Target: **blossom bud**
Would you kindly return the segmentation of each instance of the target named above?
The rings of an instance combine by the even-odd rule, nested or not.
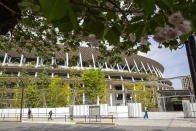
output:
[[[135,42],[136,38],[135,33],[130,33],[129,35],[129,39],[131,42]]]
[[[148,43],[148,37],[146,36],[145,36],[141,37],[141,39],[140,44],[143,45],[147,45]]]

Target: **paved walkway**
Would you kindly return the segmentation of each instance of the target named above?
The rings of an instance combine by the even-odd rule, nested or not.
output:
[[[154,120],[150,119],[149,120],[139,119],[120,119],[115,121],[115,124],[121,126],[151,126],[166,127],[195,127],[196,129],[196,120],[191,120],[186,119],[188,120],[178,119],[180,120],[176,119],[165,120],[158,119]]]
[[[60,118],[47,121],[49,120],[46,118],[34,118],[33,120],[31,119],[23,118],[22,122],[25,123],[41,123],[58,124],[69,124],[67,125],[73,124],[95,124],[108,125],[125,126],[148,126],[165,127],[195,127],[196,129],[196,118],[190,119],[179,118],[177,119],[145,119],[145,120],[142,118],[122,118],[114,119],[112,123],[112,119],[101,119],[101,122],[98,118],[96,123],[96,119],[91,119],[91,122],[89,123],[89,119],[79,118],[75,118],[73,122],[68,119]],[[7,119],[1,120],[0,118],[0,121],[16,121],[16,119],[13,119],[9,118],[11,119]]]
[[[37,123],[27,123],[9,122],[0,122],[0,131],[195,131],[196,129],[196,128],[190,127],[167,127],[143,126],[117,126],[109,125],[105,126],[101,125],[75,125],[55,124]]]
[[[96,122],[96,120],[90,120],[94,122],[90,122],[87,120],[86,119],[86,123],[84,119],[74,119],[74,120],[72,123],[70,120],[60,119],[54,119],[49,121],[44,119],[39,119],[29,120],[27,119],[22,121],[22,122],[27,123],[45,123],[62,124],[97,124],[108,125],[125,126],[149,126],[166,127],[195,127],[196,129],[196,119],[167,119],[169,120],[163,119],[151,119],[145,120],[141,118],[135,119],[137,118],[118,118],[120,119],[115,119],[114,118],[113,123],[111,119],[103,119],[100,121]]]

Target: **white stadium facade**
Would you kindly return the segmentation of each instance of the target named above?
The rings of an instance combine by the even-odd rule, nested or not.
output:
[[[95,48],[84,47],[80,47],[76,52],[68,52],[60,51],[54,55],[56,56],[48,59],[40,56],[35,56],[35,52],[29,53],[19,53],[14,50],[7,52],[0,52],[0,60],[1,64],[0,69],[0,75],[4,74],[6,69],[6,74],[13,76],[20,76],[21,71],[25,70],[27,72],[32,76],[35,77],[45,69],[52,78],[57,75],[68,81],[70,80],[70,70],[74,69],[78,70],[79,74],[82,71],[93,68],[95,69],[102,68],[102,70],[105,74],[107,83],[110,90],[109,101],[108,105],[125,105],[128,103],[132,102],[131,98],[132,98],[129,91],[125,89],[125,82],[135,83],[140,82],[146,82],[146,83],[150,82],[149,76],[154,76],[157,78],[156,81],[153,81],[154,85],[149,85],[148,88],[153,88],[153,91],[162,90],[173,90],[172,83],[168,80],[164,79],[163,75],[164,67],[159,63],[151,59],[141,56],[135,54],[128,57],[124,55],[119,56],[122,58],[123,62],[119,63],[110,64],[108,60],[101,62],[97,59],[100,54],[100,52]],[[84,92],[83,100],[83,104],[88,104],[86,97]],[[47,63],[49,63],[52,65],[57,65],[55,68],[46,66]],[[73,59],[77,61],[74,64]]]

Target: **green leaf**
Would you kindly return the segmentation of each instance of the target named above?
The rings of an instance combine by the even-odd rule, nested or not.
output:
[[[132,24],[129,24],[126,29],[127,34],[134,33],[136,34],[136,41],[139,41],[142,34],[143,33],[144,34],[146,30],[144,30],[145,28],[143,27],[147,26],[143,21],[141,22],[136,23]]]
[[[148,53],[146,52],[150,51],[150,47],[151,43],[147,42],[149,43],[145,46],[143,46],[143,51],[141,52]]]
[[[141,16],[133,16],[131,19],[131,23],[136,22],[137,22],[143,19],[143,17]]]
[[[68,10],[67,9],[68,5],[69,7],[69,2],[66,0],[53,0],[49,2],[48,0],[39,0],[41,7],[41,8],[43,11],[45,15],[48,19],[49,21],[58,20],[62,18],[66,15]]]
[[[24,1],[20,2],[18,5],[21,7],[28,7],[33,5],[32,2]]]
[[[169,10],[173,12],[173,1],[169,0],[161,0],[160,4],[162,1],[162,5],[163,3],[165,7],[166,5],[165,9],[167,7],[169,9],[171,9]]]
[[[155,0],[141,0],[141,5],[144,10],[144,14],[147,15],[152,14],[156,8],[155,7]]]
[[[75,14],[73,10],[71,10],[73,9],[69,7],[69,17],[71,21],[74,28],[77,29],[78,27],[77,19]]]
[[[109,29],[105,36],[106,40],[111,44],[109,45],[117,45],[120,41],[120,32],[116,26],[113,26],[113,27]]]
[[[181,35],[180,38],[181,42],[183,43],[188,39],[191,34],[192,33],[187,33],[189,34]]]
[[[104,30],[104,23],[101,23],[103,22],[96,20],[98,21],[89,21],[85,23],[85,27],[89,34],[95,34],[97,38],[102,38]]]
[[[72,24],[70,19],[68,18],[70,17],[66,17],[66,20],[65,18],[59,21],[57,21],[53,22],[54,26],[59,28],[59,30],[65,34],[66,34],[72,30],[73,28],[73,24]]]
[[[34,5],[32,9],[35,13],[36,12],[40,10],[40,6],[36,5]]]

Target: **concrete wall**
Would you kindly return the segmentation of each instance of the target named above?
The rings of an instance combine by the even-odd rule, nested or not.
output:
[[[126,106],[108,106],[108,115],[112,115],[117,118],[120,117],[128,117],[128,107]]]
[[[183,107],[184,117],[188,117],[186,118],[192,117],[196,117],[196,103],[190,103],[190,101],[188,100],[183,100],[182,103]]]
[[[112,115],[117,118],[125,118],[129,117],[140,118],[144,116],[144,112],[141,111],[141,103],[131,103],[133,104],[128,104],[128,106],[109,106],[106,104],[101,104],[100,107],[100,115]],[[33,108],[31,109],[33,117],[48,117],[48,113],[51,109],[53,112],[53,117],[65,117],[65,115],[69,116],[69,107],[63,107],[61,108]],[[182,118],[184,117],[184,113],[182,112],[149,112],[149,118],[152,119],[171,119]],[[89,105],[74,105],[73,108],[73,115],[76,116],[80,116],[89,115]],[[20,109],[0,109],[0,117],[12,117],[19,118],[20,114]],[[23,108],[23,117],[27,117],[28,112],[28,108]],[[196,108],[196,104],[195,102],[195,106]]]
[[[122,117],[142,117],[141,104],[142,103],[131,103],[133,104],[128,104],[128,106],[109,106],[106,104],[100,104],[100,115],[106,116],[111,115],[112,115],[117,118]],[[65,117],[65,115],[69,115],[71,110],[70,109],[69,107],[64,107],[60,108],[31,108],[32,113],[33,117],[48,117],[48,114],[51,109],[53,113],[53,117]],[[73,115],[76,116],[88,116],[89,114],[89,106],[91,105],[75,105],[70,107],[73,107]],[[20,109],[0,109],[0,117],[19,117],[20,115]],[[28,108],[23,108],[22,114],[24,118],[28,116]]]

